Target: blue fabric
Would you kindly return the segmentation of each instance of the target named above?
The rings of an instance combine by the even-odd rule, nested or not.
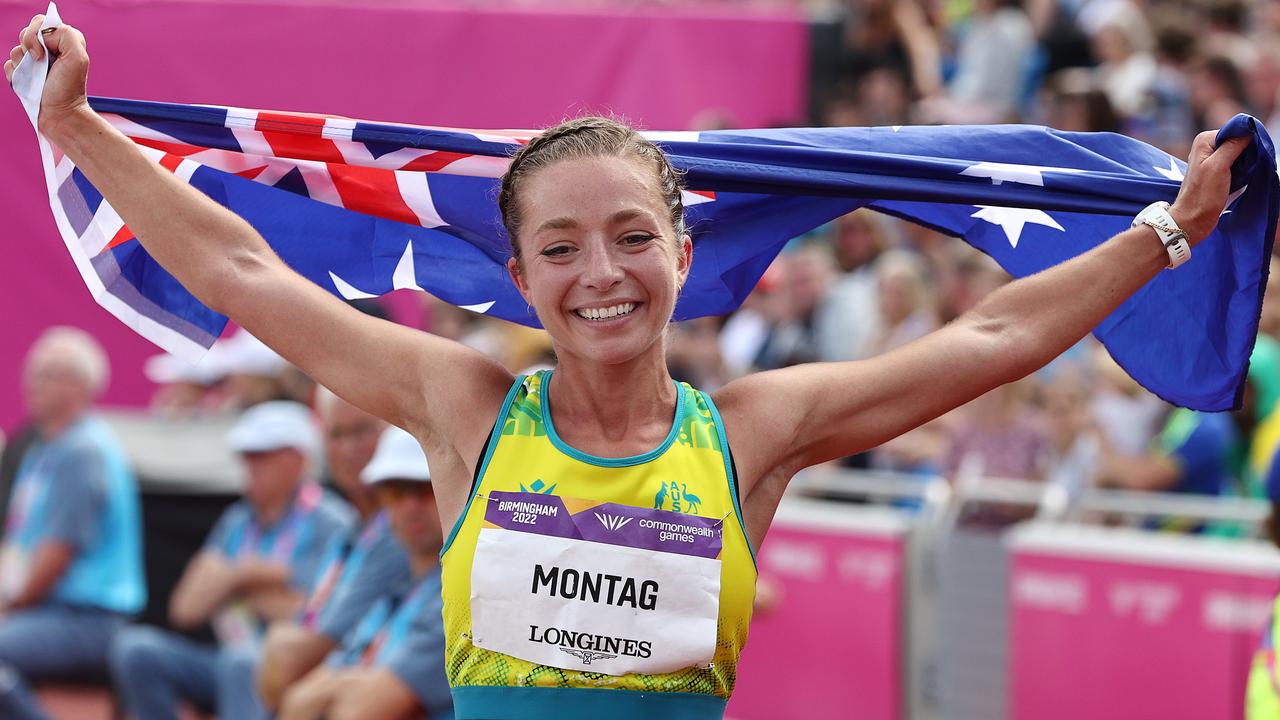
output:
[[[17,611],[0,620],[0,717],[9,720],[29,720],[46,717],[39,708],[29,686],[31,682],[102,677],[106,675],[108,654],[113,638],[124,622],[123,617],[112,612],[89,608],[47,604]]]
[[[1178,483],[1172,490],[1178,492],[1211,495],[1227,494],[1231,488],[1231,479],[1229,467],[1229,453],[1238,440],[1238,433],[1230,416],[1225,413],[1194,413],[1195,421],[1193,429],[1176,445],[1167,449],[1171,457],[1176,460],[1182,472]]]
[[[141,542],[141,513],[135,480],[122,449],[103,421],[94,417],[82,418],[50,441],[36,441],[24,456],[15,483],[8,525],[8,539],[31,558],[43,543],[51,541],[69,542],[77,549],[73,560],[46,600],[67,604],[100,608],[126,614],[138,613],[147,602]]]
[[[1142,142],[1109,133],[1070,133],[1022,125],[998,126],[733,130],[654,136],[699,195],[688,198],[687,217],[696,248],[694,264],[675,311],[676,320],[735,310],[787,240],[859,207],[868,206],[964,238],[1018,277],[1032,274],[1090,249],[1123,229],[1147,203],[1175,198],[1185,164]],[[509,251],[496,206],[496,176],[502,164],[472,162],[467,172],[401,170],[423,184],[442,225],[426,227],[381,208],[386,217],[312,200],[304,184],[258,182],[200,165],[190,183],[252,224],[290,266],[330,292],[350,297],[386,294],[394,288],[407,251],[415,284],[439,298],[517,323],[537,324],[504,270]],[[1237,405],[1258,320],[1280,197],[1273,145],[1260,122],[1239,114],[1222,129],[1218,139],[1247,135],[1254,141],[1233,167],[1232,188],[1243,191],[1188,267],[1160,275],[1103,322],[1095,332],[1121,366],[1148,389],[1174,404],[1216,412]],[[196,301],[135,242],[126,242],[90,260],[119,304],[177,331],[157,341],[187,355],[213,343],[227,320]],[[404,149],[409,157],[425,149],[461,159],[510,157],[515,142],[478,132],[355,122],[348,157]],[[156,130],[193,138],[234,152],[241,149],[226,134],[227,109],[91,97],[92,107]],[[385,207],[403,207],[403,197],[390,197]],[[148,325],[123,315],[144,335]],[[67,237],[68,247],[79,248],[78,237]]]
[[[337,584],[331,596],[319,611],[315,628],[338,643],[352,630],[376,600],[394,589],[403,587],[410,581],[410,571],[407,556],[403,548],[389,531],[386,513],[379,513],[367,525],[356,540],[345,560]]]
[[[649,720],[656,717],[665,720],[723,720],[727,701],[710,695],[691,693],[647,692],[588,688],[463,686],[454,689],[455,717],[459,720],[616,720]]]
[[[340,668],[364,665],[389,669],[414,693],[427,716],[433,720],[453,717],[452,698],[445,669],[445,642],[442,616],[441,573],[438,565],[410,587],[382,595],[370,608],[355,629],[326,662],[331,667]]]

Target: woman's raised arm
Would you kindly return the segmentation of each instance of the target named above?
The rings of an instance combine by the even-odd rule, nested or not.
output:
[[[44,40],[54,58],[45,85],[38,122],[41,132],[69,156],[124,220],[150,254],[202,302],[233,319],[323,385],[354,404],[435,442],[448,442],[452,434],[483,435],[493,417],[479,417],[497,408],[512,378],[501,366],[464,346],[361,314],[289,269],[250,225],[147,159],[135,146],[89,107],[85,89],[89,62],[83,35],[71,26],[45,31]],[[25,51],[40,61],[45,53],[39,41],[43,16],[36,16],[22,33],[4,69],[8,79]]]
[[[1006,285],[948,326],[892,352],[863,361],[806,365],[750,376],[725,387],[717,396],[742,478],[744,495],[764,481],[766,503],[775,502],[790,475],[801,468],[869,449],[969,401],[999,385],[1016,380],[1040,368],[1090,332],[1116,308],[1166,267],[1170,258],[1153,228],[1142,224],[1065,263]],[[1185,180],[1170,213],[1194,246],[1211,232],[1226,204],[1231,166],[1248,142],[1248,138],[1233,139],[1216,148],[1212,131],[1195,139]]]

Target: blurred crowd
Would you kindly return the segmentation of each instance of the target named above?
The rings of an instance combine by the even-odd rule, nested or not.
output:
[[[221,417],[224,436],[214,438],[241,464],[242,492],[222,512],[188,560],[170,595],[160,598],[144,566],[144,508],[131,457],[93,405],[110,372],[106,354],[90,334],[74,327],[53,327],[41,336],[27,354],[22,382],[30,429],[4,449],[12,468],[0,563],[0,718],[25,720],[47,717],[33,688],[49,680],[109,683],[118,709],[137,720],[177,718],[208,712],[224,718],[297,720],[418,717],[451,718],[452,706],[443,661],[439,555],[443,542],[427,460],[416,438],[363,412],[313,384],[248,333],[233,334],[196,368],[161,355],[146,367],[159,386],[153,409],[163,423],[195,423]],[[163,606],[160,623],[137,621],[149,602]]]
[[[1280,130],[1280,2],[1262,0],[869,0],[840,5],[833,40],[817,49],[813,105],[816,124],[836,126],[1026,122],[1071,131],[1124,133],[1184,158],[1196,133],[1217,127],[1242,111],[1261,119],[1273,135]],[[1073,494],[1088,486],[1264,497],[1280,419],[1274,418],[1276,300],[1269,291],[1243,411],[1217,416],[1173,409],[1135,385],[1093,340],[1085,341],[1033,378],[1005,388],[848,463],[911,472],[985,475],[1061,483]],[[710,326],[677,334],[700,378],[725,381],[743,372],[810,360],[854,359],[885,351],[946,323],[1008,278],[993,264],[961,241],[861,210],[791,244],[744,309],[725,322],[720,333],[721,367],[714,370],[703,338],[715,333]]]
[[[1277,99],[1280,77],[1280,1],[1256,0],[866,0],[844,5],[838,39],[828,44],[817,61],[814,104],[818,123],[835,126],[1028,122],[1068,131],[1120,132],[1184,157],[1196,132],[1216,128],[1240,111],[1260,118],[1273,134],[1280,126]]]

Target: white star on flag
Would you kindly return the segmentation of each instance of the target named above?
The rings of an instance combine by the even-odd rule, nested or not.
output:
[[[365,299],[377,297],[376,295],[360,290],[344,280],[333,272],[329,270],[329,276],[338,292],[343,298],[348,300]]]
[[[1004,182],[1011,182],[1039,186],[1044,185],[1042,172],[1046,171],[1066,173],[1078,173],[1083,171],[1078,169],[988,162],[980,162],[961,171],[961,175],[972,177],[982,177],[991,179],[993,185],[1000,185]]]
[[[1248,188],[1248,183],[1237,190],[1229,194],[1226,200],[1225,208],[1220,215],[1224,215],[1232,212],[1232,206]]]
[[[416,271],[416,266],[414,262],[412,241],[406,244],[405,249],[393,272],[392,278],[393,288],[397,290],[404,289],[424,290],[417,284]]]
[[[1054,228],[1060,231],[1065,231],[1061,225],[1045,212],[1037,209],[1017,208],[976,205],[980,209],[970,216],[1000,226],[1005,233],[1012,247],[1016,248],[1026,224],[1034,224]]]
[[[1175,158],[1170,157],[1168,169],[1160,166],[1152,166],[1155,170],[1168,179],[1176,181],[1182,181],[1185,177]]]
[[[407,245],[393,272],[392,279],[393,288],[397,290],[404,289],[412,289],[426,292],[418,284],[416,276],[416,267],[413,261],[413,248],[411,240]],[[330,270],[329,276],[340,295],[347,300],[374,298],[379,296],[358,289],[338,276]],[[486,312],[494,305],[496,301],[489,301],[480,303],[467,305],[458,305],[462,309],[482,314]]]

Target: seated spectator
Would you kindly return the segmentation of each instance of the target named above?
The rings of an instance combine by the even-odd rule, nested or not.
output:
[[[359,513],[361,526],[345,536],[335,538],[326,551],[315,587],[300,613],[292,619],[273,623],[266,637],[257,680],[259,693],[267,709],[276,710],[286,689],[316,667],[355,626],[376,599],[409,580],[409,564],[403,548],[390,533],[386,514],[380,511],[372,488],[362,482],[360,475],[373,454],[384,423],[320,387],[315,402],[324,432],[328,473],[334,487],[348,499]]]
[[[827,248],[814,244],[807,244],[780,256],[774,263],[783,270],[781,292],[768,297],[771,307],[765,312],[772,326],[755,361],[756,366],[762,369],[773,369],[817,360],[817,352],[814,334],[814,317],[818,306],[835,276],[834,262]]]
[[[200,365],[221,380],[218,389],[224,409],[238,411],[264,402],[290,399],[283,375],[289,366],[285,360],[250,333],[240,328],[232,335],[217,341]]]
[[[252,684],[264,623],[295,615],[312,585],[323,550],[333,538],[346,532],[351,523],[350,510],[308,479],[309,467],[319,448],[319,438],[307,407],[293,402],[275,401],[257,405],[246,411],[229,433],[229,446],[243,458],[248,476],[243,499],[228,508],[210,533],[203,549],[190,561],[171,598],[169,612],[172,627],[189,631],[211,622],[219,645],[203,645],[176,633],[142,625],[121,629],[111,649],[111,670],[123,704],[136,720],[177,717],[179,699],[203,709],[215,709],[220,717],[247,720],[266,716]]]
[[[142,556],[140,507],[135,481],[123,452],[103,421],[91,414],[91,403],[105,385],[109,366],[103,350],[89,334],[71,327],[54,327],[39,337],[27,356],[22,379],[27,407],[37,432],[18,469],[0,553],[0,717],[16,720],[45,717],[32,696],[28,682],[44,680],[105,676],[109,648],[117,630],[146,604]]]
[[[1262,494],[1247,487],[1249,448],[1259,424],[1277,405],[1280,360],[1276,343],[1261,335],[1253,350],[1240,408],[1231,412],[1207,413],[1179,408],[1170,413],[1153,451],[1140,456],[1125,456],[1109,451],[1103,454],[1098,479],[1098,485],[1130,489],[1214,495]],[[1165,524],[1172,529],[1181,529],[1186,523]]]
[[[169,353],[149,357],[143,367],[144,376],[157,386],[150,402],[151,411],[161,417],[178,420],[212,414],[217,411],[210,390],[221,378],[209,362],[203,361],[194,365],[184,359]]]
[[[1238,67],[1227,57],[1216,56],[1203,59],[1192,70],[1190,76],[1190,104],[1199,128],[1215,127],[1212,123],[1226,121],[1238,113],[1247,111],[1247,100],[1245,94],[1244,79]]]
[[[876,266],[878,319],[876,332],[871,336],[866,350],[868,355],[877,355],[893,350],[921,337],[937,328],[935,302],[930,293],[922,264],[916,256],[906,251],[892,251],[881,256]]]
[[[888,218],[864,208],[842,216],[833,223],[832,249],[839,273],[830,285],[815,310],[814,325],[815,344],[820,359],[826,361],[863,359],[872,355],[870,344],[880,331],[880,318],[878,304],[876,262],[889,244]]]
[[[1170,414],[1153,450],[1146,455],[1130,456],[1103,450],[1096,482],[1097,486],[1146,491],[1176,492],[1210,495],[1229,494],[1234,483],[1229,462],[1232,454],[1239,444],[1240,436],[1230,415],[1225,413],[1206,413],[1177,408]]]
[[[365,481],[373,486],[388,516],[393,534],[407,551],[413,579],[379,598],[324,666],[313,671],[286,693],[279,716],[281,720],[335,720],[359,717],[387,720],[425,715],[430,720],[453,717],[451,698],[445,671],[439,556],[443,541],[427,461],[417,440],[399,428],[389,428],[380,439],[376,454],[362,475]]]
[[[954,72],[943,94],[923,97],[918,109],[919,119],[925,122],[947,122],[961,124],[1004,122],[1016,117],[1035,46],[1034,28],[1017,0],[976,0],[973,4],[973,15],[961,31],[956,50]],[[915,62],[926,62],[939,56],[939,51],[929,33],[902,28],[904,39],[911,39],[911,53]]]
[[[1047,455],[1045,465],[1045,477],[1047,482],[1062,488],[1068,501],[1073,503],[1091,483],[1096,473],[1101,442],[1099,433],[1090,414],[1090,386],[1078,373],[1063,372],[1039,390],[1039,404],[1047,441]]]
[[[1118,12],[1094,32],[1092,39],[1093,50],[1100,63],[1097,69],[1099,84],[1117,113],[1124,118],[1132,117],[1140,111],[1157,76],[1157,62],[1150,50],[1152,44],[1151,31],[1144,17],[1135,8]]]
[[[944,461],[945,473],[955,479],[963,467],[985,477],[1008,479],[1043,480],[1048,440],[1042,428],[1034,420],[1024,396],[1025,383],[999,386],[958,410],[959,418],[952,427],[951,442]]]

